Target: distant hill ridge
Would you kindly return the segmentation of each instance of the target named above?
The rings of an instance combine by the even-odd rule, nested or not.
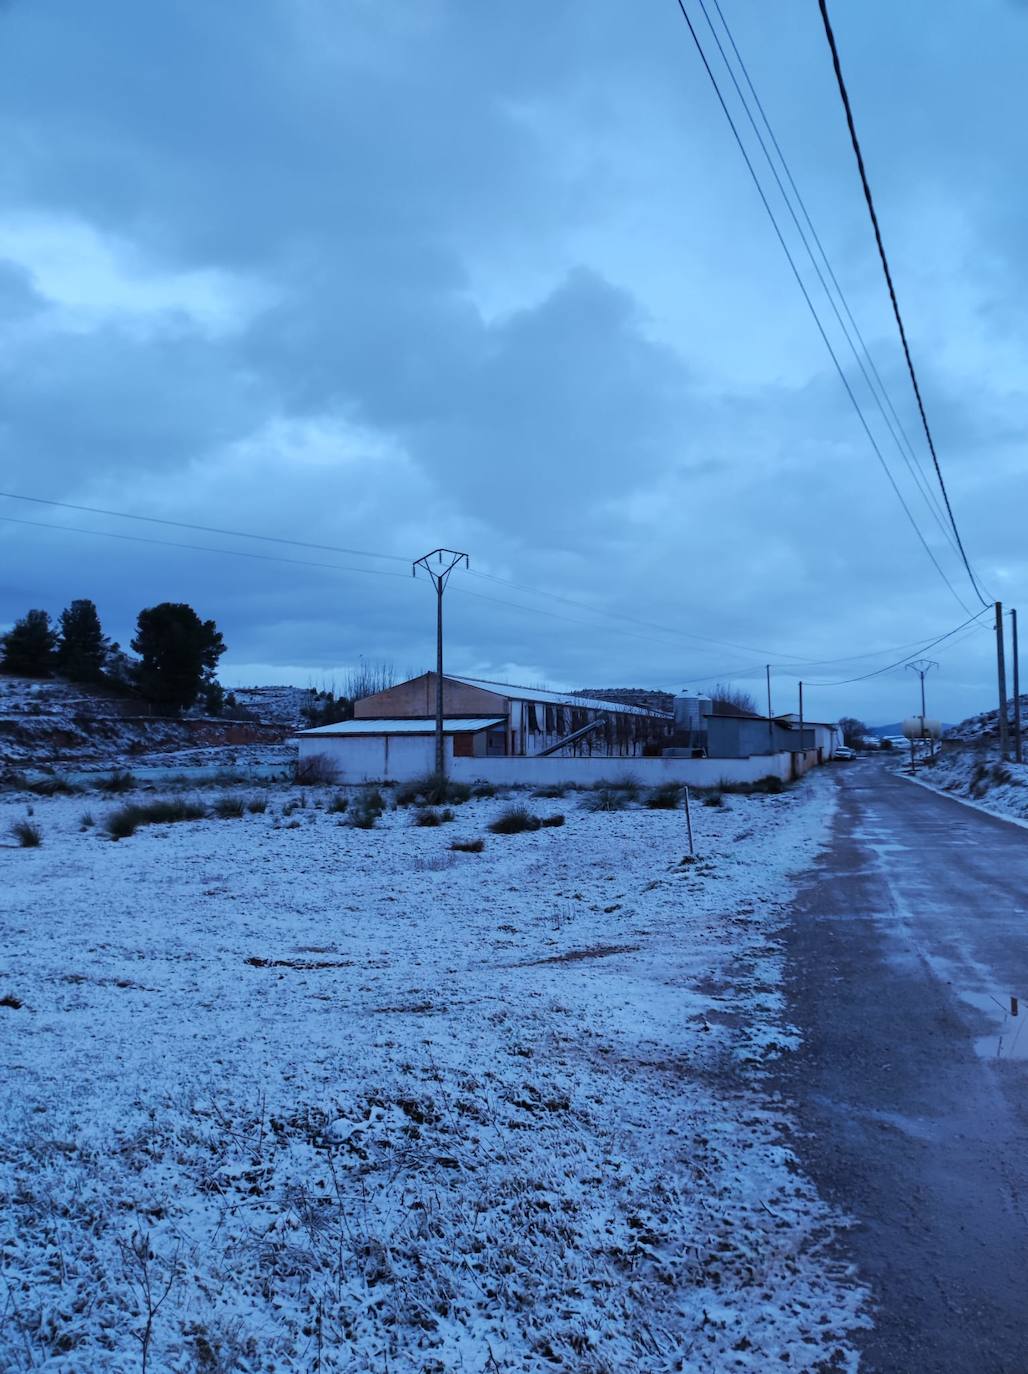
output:
[[[653,689],[631,688],[601,688],[599,689],[577,689],[571,695],[609,701],[615,703],[671,713],[673,709],[674,695],[669,692]]]

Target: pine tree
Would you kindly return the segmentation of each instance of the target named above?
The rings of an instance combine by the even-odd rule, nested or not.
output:
[[[141,657],[136,672],[136,681],[144,696],[175,711],[191,706],[203,689],[214,682],[218,661],[226,647],[213,620],[201,621],[191,606],[180,603],[163,603],[140,612],[137,621],[137,633],[130,646]]]
[[[57,639],[57,635],[51,624],[49,613],[44,610],[32,609],[0,639],[2,650],[0,665],[6,672],[39,677],[49,676],[53,668]]]
[[[60,619],[60,635],[56,659],[58,670],[75,682],[94,682],[102,679],[105,663],[111,646],[109,640],[104,636],[95,604],[86,598],[73,601],[62,613]]]

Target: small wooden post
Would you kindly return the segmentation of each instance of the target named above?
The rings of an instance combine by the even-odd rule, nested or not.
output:
[[[685,809],[687,826],[689,850],[690,856],[694,856],[694,844],[691,817],[690,795],[688,785],[684,789]]]
[[[1011,1015],[1016,1017],[1019,1013],[1018,997],[1012,995],[1010,999],[1011,1005]]]

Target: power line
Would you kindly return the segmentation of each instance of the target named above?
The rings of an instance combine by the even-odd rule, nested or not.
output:
[[[683,0],[675,0],[685,22],[728,124],[807,306],[863,429],[907,518],[930,560],[955,599],[965,612],[969,611],[928,544],[892,474],[829,338],[752,162]]]
[[[732,32],[718,0],[713,3],[735,58],[806,225],[846,317],[844,321],[788,193],[780,177],[706,8],[705,0],[698,0],[717,47],[798,233],[839,325],[889,432],[912,479],[943,535],[955,552],[959,551],[952,532],[945,522],[945,514],[927,478],[923,473],[916,453],[902,425],[888,390],[883,381],[808,210]]]
[[[388,570],[345,565],[230,549],[85,528],[71,525],[58,525],[1,515],[0,522],[64,534],[69,533],[160,547],[332,571],[393,578],[408,582],[406,575]],[[592,629],[598,628],[594,623],[575,617],[471,591],[464,587],[454,587],[457,594],[500,605],[532,615],[539,615]],[[916,641],[906,646],[892,646],[863,654],[852,655],[837,659],[811,660],[794,656],[793,661],[773,664],[777,668],[794,672],[808,667],[851,662],[861,658],[874,657],[899,647],[926,650],[942,640]],[[681,682],[706,682],[721,678],[741,678],[763,674],[763,666],[745,664],[702,673]],[[591,607],[584,603],[539,589],[523,588],[528,591],[550,596],[598,614],[624,619],[645,627],[651,623]],[[611,625],[611,632],[667,647],[666,642],[651,635]],[[517,587],[522,585],[487,574],[478,573],[480,577],[506,585]],[[655,625],[662,634],[701,638]],[[266,538],[289,544],[301,542],[270,536],[251,535],[255,538]],[[712,639],[701,639],[705,643],[725,648],[725,642]],[[729,641],[727,647],[742,647],[746,652],[761,653],[765,651],[732,645]],[[132,516],[139,519],[149,518]]]
[[[170,548],[208,553],[343,572],[352,572],[364,575],[383,576],[408,580],[403,574],[385,570],[318,562],[216,547],[155,539],[150,537],[87,529],[78,526],[58,525],[26,520],[0,514],[0,521],[8,523],[65,533],[73,533]]]
[[[830,682],[810,682],[803,685],[822,688],[847,685],[881,675],[906,664],[910,657],[909,653],[903,658],[881,668],[854,678]],[[981,616],[993,608],[987,606],[985,609],[972,616],[965,622],[923,646],[924,650],[932,648],[950,638],[973,623],[979,621]]]
[[[410,561],[397,555],[353,549],[346,547],[315,543],[277,536],[202,525],[194,523],[69,503],[56,500],[0,491],[1,498],[40,504],[83,513],[95,514],[190,530],[275,543],[325,552],[331,552],[397,562],[405,565]]]
[[[595,614],[628,622],[675,637],[712,645],[718,648],[731,648],[765,657],[774,651],[694,634],[690,632],[665,626],[636,617],[592,606],[588,603],[553,592],[536,588],[476,570],[470,570],[470,575],[536,595],[548,597],[571,606],[589,611]],[[782,655],[782,657],[802,661],[798,655]]]
[[[923,401],[920,387],[912,358],[893,280],[887,257],[848,94],[841,67],[841,63],[825,0],[818,0],[852,145],[887,287],[916,401],[942,495],[961,557],[971,583],[984,608],[989,604],[982,592],[967,557],[951,505]]]

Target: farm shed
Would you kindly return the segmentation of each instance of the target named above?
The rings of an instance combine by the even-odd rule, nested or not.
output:
[[[560,746],[561,741],[576,733],[580,737],[564,747],[575,756],[635,757],[659,751],[669,739],[673,722],[671,714],[603,699],[447,674],[443,677],[443,708],[445,717],[500,717],[504,720],[503,748],[494,732],[488,740],[487,755],[533,756]],[[355,702],[355,720],[368,721],[403,718],[434,719],[436,696],[436,673],[429,672]]]

